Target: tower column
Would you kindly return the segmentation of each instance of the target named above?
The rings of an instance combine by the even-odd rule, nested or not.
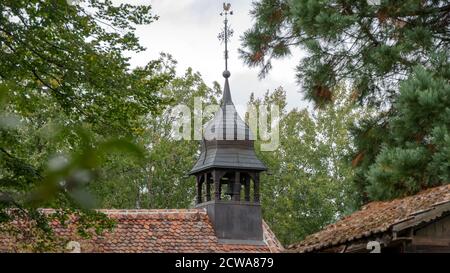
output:
[[[259,177],[259,173],[255,173],[254,176],[254,185],[253,183],[254,189],[254,202],[258,203],[260,202],[259,185],[260,180]]]
[[[198,204],[202,203],[203,199],[202,201],[202,177],[201,175],[197,175],[196,177],[197,183],[197,204]]]
[[[240,193],[241,187],[240,172],[236,171],[235,173],[235,177],[232,189],[233,193],[232,194],[232,200],[235,201],[240,201]],[[231,181],[230,182],[231,184]]]
[[[209,176],[208,173],[205,173],[204,177],[206,185],[206,201],[210,201],[211,199],[211,188],[210,186],[211,184],[209,180]]]
[[[220,200],[221,191],[220,178],[219,174],[217,170],[213,170],[212,175],[213,175],[213,179],[215,194],[215,200]]]

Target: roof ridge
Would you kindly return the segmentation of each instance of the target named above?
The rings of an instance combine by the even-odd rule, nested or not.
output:
[[[143,214],[147,213],[152,214],[158,214],[165,213],[163,214],[178,213],[201,213],[205,211],[202,209],[198,209],[194,208],[192,209],[96,209],[96,211],[98,211],[106,213],[115,213],[134,214],[132,213]]]
[[[424,195],[428,194],[431,192],[437,192],[443,189],[449,187],[450,189],[450,184],[445,184],[439,186],[427,188],[420,191],[415,194],[407,196],[399,197],[389,200],[378,200],[370,202],[364,205],[360,208],[360,210],[364,210],[378,204],[382,204],[384,205],[391,204],[397,201],[407,200],[412,199],[419,198]]]
[[[107,214],[118,214],[122,215],[133,214],[142,214],[140,215],[149,214],[147,215],[156,214],[173,214],[177,213],[192,214],[206,214],[206,210],[202,209],[193,208],[191,209],[95,209],[95,211],[101,212]],[[50,208],[40,208],[39,210],[43,212],[51,213],[56,211],[56,209]]]

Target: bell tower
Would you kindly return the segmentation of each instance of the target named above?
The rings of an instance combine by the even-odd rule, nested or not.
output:
[[[221,241],[230,243],[243,241],[256,244],[262,243],[263,237],[261,208],[260,201],[260,172],[268,170],[265,166],[257,157],[254,150],[254,137],[248,126],[241,118],[237,112],[232,100],[229,84],[231,74],[228,70],[228,39],[233,33],[228,24],[228,16],[233,14],[229,4],[224,4],[224,9],[221,14],[224,18],[224,29],[219,35],[219,39],[223,40],[225,45],[225,70],[222,75],[225,79],[222,101],[219,109],[211,120],[204,127],[200,157],[189,174],[196,177],[197,198],[196,207],[206,209],[215,229],[216,234]]]

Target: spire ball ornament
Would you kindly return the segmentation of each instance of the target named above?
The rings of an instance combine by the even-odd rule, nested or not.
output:
[[[231,74],[228,70],[225,70],[222,75],[223,75],[224,78],[229,78]]]

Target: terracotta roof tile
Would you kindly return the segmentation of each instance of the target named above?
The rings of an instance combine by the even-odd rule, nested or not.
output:
[[[439,205],[448,204],[450,201],[450,184],[448,184],[423,191],[415,195],[390,201],[380,202],[372,202],[364,206],[358,211],[348,216],[333,224],[329,225],[319,232],[308,236],[301,242],[291,245],[286,248],[288,251],[299,252],[308,252],[318,250],[350,241],[370,236],[370,235],[387,231],[396,224],[411,218],[418,214],[434,209]]]
[[[109,209],[100,211],[117,220],[117,224],[113,231],[104,233],[89,240],[80,239],[74,235],[70,228],[64,228],[59,225],[53,225],[55,232],[62,237],[79,242],[81,246],[81,252],[280,252],[282,247],[266,223],[263,223],[264,239],[265,245],[229,244],[219,243],[206,211],[202,209],[144,210],[115,210]],[[10,246],[14,239],[4,235],[0,235],[0,252],[12,251]],[[47,213],[52,213],[52,209],[42,209]]]

